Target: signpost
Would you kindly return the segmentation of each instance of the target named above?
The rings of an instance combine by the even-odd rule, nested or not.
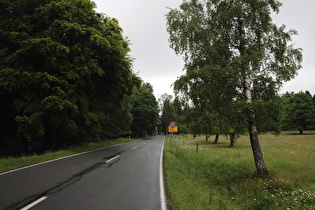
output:
[[[171,133],[176,132],[177,134],[178,130],[178,126],[173,127],[169,126],[168,128],[168,132],[173,132]]]
[[[169,124],[168,128],[168,132],[171,133],[177,133],[178,131],[178,126],[177,126],[175,121],[171,121]]]
[[[169,124],[170,127],[175,127],[176,126],[176,122],[175,121],[171,121]]]

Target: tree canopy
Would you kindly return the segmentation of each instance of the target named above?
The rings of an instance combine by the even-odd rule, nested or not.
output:
[[[196,107],[207,105],[207,110],[210,114],[214,110],[223,110],[219,114],[224,118],[230,115],[227,108],[241,105],[240,112],[230,114],[241,114],[234,123],[239,124],[247,123],[249,133],[257,171],[260,176],[268,175],[268,171],[264,162],[258,138],[259,129],[268,127],[257,127],[258,123],[259,110],[264,109],[265,104],[272,104],[277,97],[277,93],[283,82],[287,81],[294,77],[299,69],[302,58],[301,49],[296,49],[290,44],[291,36],[297,33],[293,30],[286,31],[286,27],[274,25],[270,16],[271,12],[278,12],[281,4],[278,0],[233,0],[229,1],[223,0],[184,0],[179,9],[171,9],[167,15],[167,29],[169,33],[171,46],[177,54],[184,55],[186,73],[175,82],[175,90],[189,98]]]
[[[91,0],[11,0],[0,2],[0,111],[1,115],[0,124],[0,144],[16,140],[22,142],[26,151],[29,143],[35,141],[43,141],[46,146],[59,145],[91,138],[121,135],[124,131],[112,131],[122,123],[122,114],[128,110],[124,99],[131,94],[134,86],[141,83],[132,71],[132,60],[129,55],[129,42],[123,37],[121,28],[116,20],[94,11],[95,5]]]
[[[312,100],[312,96],[308,92],[304,93],[305,92],[300,92],[290,96],[284,98],[283,113],[282,119],[283,127],[284,130],[298,130],[302,135],[304,130],[314,129],[315,127],[315,108],[314,104]]]
[[[148,83],[144,83],[138,88],[136,88],[131,98],[131,112],[133,117],[133,121],[131,127],[132,135],[136,137],[144,137],[148,135],[152,135],[155,132],[156,128],[159,111],[158,108],[158,103],[153,93],[153,87]]]

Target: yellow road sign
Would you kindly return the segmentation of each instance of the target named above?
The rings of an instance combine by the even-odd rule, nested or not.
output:
[[[178,132],[178,126],[173,126],[175,127],[168,126],[168,132]]]

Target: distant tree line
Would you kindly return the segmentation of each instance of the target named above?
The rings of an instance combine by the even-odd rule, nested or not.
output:
[[[0,149],[0,155],[25,153],[55,149],[87,141],[131,135],[142,136],[150,134],[154,132],[158,110],[152,87],[148,84],[143,83],[132,71],[132,59],[129,55],[129,41],[123,37],[121,28],[116,20],[94,10],[95,4],[88,0],[5,0],[0,2]],[[150,124],[143,119],[150,119]]]
[[[221,115],[216,116],[215,110],[212,112],[206,109],[200,109],[188,101],[177,96],[173,99],[172,95],[164,94],[159,100],[162,105],[161,112],[161,117],[159,130],[163,132],[170,121],[176,121],[179,126],[180,126],[179,133],[183,134],[202,135],[206,135],[206,141],[208,141],[210,136],[214,136],[216,137],[212,143],[217,144],[219,135],[228,136],[231,142],[230,146],[234,145],[236,139],[232,137],[228,129],[238,126],[240,132],[237,134],[246,134],[245,118],[240,118],[235,115],[233,115],[225,119],[226,115],[219,114]],[[296,93],[292,92],[287,92],[277,97],[277,100],[265,109],[259,109],[262,117],[258,125],[263,128],[258,132],[262,134],[264,133],[271,132],[278,135],[281,131],[298,131],[301,135],[304,131],[311,130],[315,130],[315,93],[313,97],[309,91],[301,92]]]

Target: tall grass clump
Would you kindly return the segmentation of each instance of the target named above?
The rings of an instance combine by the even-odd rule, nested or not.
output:
[[[266,149],[269,154],[265,156],[267,165],[274,174],[264,179],[256,178],[256,171],[248,137],[243,137],[238,140],[236,147],[229,147],[229,142],[223,140],[219,145],[214,145],[205,141],[203,137],[193,139],[189,136],[167,136],[165,143],[165,173],[168,192],[169,202],[171,209],[283,209],[315,209],[315,193],[313,187],[315,183],[313,176],[315,172],[314,167],[310,168],[310,159],[313,163],[315,158],[311,154],[312,146],[314,150],[315,139],[309,143],[310,150],[306,149],[304,154],[309,157],[298,164],[294,164],[290,165],[290,160],[283,154],[278,153],[276,145],[282,145],[282,149],[293,148],[292,141],[287,142],[281,137],[277,140],[273,137],[262,144]],[[281,165],[282,159],[287,168],[276,169]],[[292,169],[299,166],[300,173],[294,173]],[[303,176],[308,183],[302,183]],[[291,161],[298,162],[297,157]],[[269,146],[273,147],[268,151]]]

